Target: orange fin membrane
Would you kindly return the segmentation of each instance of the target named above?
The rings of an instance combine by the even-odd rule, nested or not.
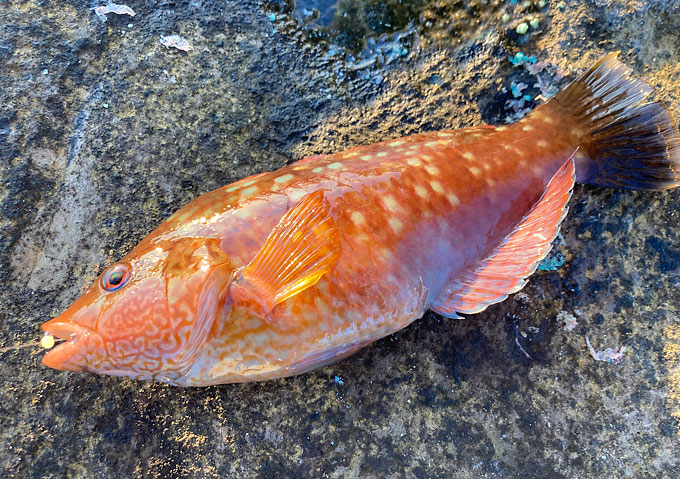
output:
[[[646,83],[632,74],[631,70],[616,59],[618,51],[607,55],[566,88],[554,96],[546,105],[554,102],[570,114],[584,132],[580,142],[581,150],[576,167],[577,181],[605,186],[637,190],[661,190],[680,186],[680,135],[664,106],[657,102],[645,102],[652,90]]]
[[[509,294],[519,291],[526,283],[526,278],[535,271],[539,263],[550,251],[552,243],[558,232],[560,225],[568,210],[566,205],[571,195],[575,179],[574,156],[573,154],[551,179],[542,197],[511,233],[504,240],[479,266],[469,269],[458,277],[445,288],[440,298],[431,305],[430,309],[444,316],[452,318],[459,318],[458,313],[471,314],[481,312],[490,305],[504,300]]]
[[[231,297],[234,302],[259,306],[264,314],[270,314],[276,305],[316,284],[323,275],[331,271],[339,259],[341,250],[338,231],[329,212],[330,207],[321,190],[306,195],[290,210],[286,213],[272,231],[258,252],[232,284]]]

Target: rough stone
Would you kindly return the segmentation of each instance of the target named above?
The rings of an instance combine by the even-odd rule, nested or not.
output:
[[[233,477],[428,478],[443,477],[679,477],[678,414],[680,387],[672,382],[680,334],[679,226],[680,190],[649,194],[577,186],[557,247],[566,262],[554,271],[537,272],[521,294],[463,321],[447,320],[430,313],[407,329],[369,346],[347,360],[298,377],[262,383],[190,389],[44,369],[38,346],[0,352],[0,476],[8,478]],[[456,16],[456,29],[448,28],[440,9],[431,6],[421,17],[436,19],[433,28],[415,27],[406,54],[386,65],[379,58],[363,67],[332,45],[309,41],[308,33],[286,9],[254,1],[164,0],[132,3],[136,17],[110,15],[104,24],[85,1],[0,0],[0,258],[0,347],[38,341],[40,324],[65,309],[105,266],[122,256],[163,219],[187,201],[214,188],[300,158],[412,133],[505,121],[511,84],[532,78],[508,60],[520,50],[568,71],[582,69],[609,50],[622,50],[622,59],[655,88],[677,119],[680,90],[680,2],[656,0],[549,2],[541,11],[540,29],[516,39],[512,29],[527,13],[518,6],[495,8],[465,41],[453,37],[466,22]],[[586,347],[585,333],[597,349],[627,347],[621,365],[593,361]],[[161,46],[159,36],[178,33],[195,47],[190,54]],[[556,319],[562,311],[575,316],[579,325],[569,332]]]

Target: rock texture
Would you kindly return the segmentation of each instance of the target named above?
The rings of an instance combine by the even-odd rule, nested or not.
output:
[[[5,348],[39,339],[38,325],[66,308],[104,267],[123,255],[164,218],[192,198],[234,180],[308,156],[416,132],[504,121],[522,113],[512,108],[511,82],[528,84],[526,108],[538,103],[535,74],[507,60],[520,50],[550,64],[544,78],[556,84],[562,73],[582,69],[607,51],[622,50],[622,59],[655,88],[677,117],[680,88],[680,3],[676,0],[549,2],[544,6],[497,2],[487,12],[479,2],[425,2],[410,31],[398,42],[383,38],[361,55],[309,39],[311,33],[280,3],[263,4],[252,0],[130,2],[137,16],[114,15],[101,22],[86,1],[0,0],[0,248],[0,346]],[[678,425],[680,348],[680,250],[678,246],[680,191],[647,194],[578,186],[556,247],[565,264],[536,273],[522,293],[463,321],[446,320],[430,313],[406,330],[378,342],[345,361],[299,377],[264,383],[190,389],[49,370],[41,366],[38,346],[0,352],[0,476],[8,478],[233,477],[426,478],[443,477],[677,477],[680,473]],[[621,365],[594,361],[585,345],[586,334],[596,349],[626,346]],[[193,53],[161,46],[160,35],[177,34],[192,42]],[[538,19],[525,36],[516,34],[517,23]]]

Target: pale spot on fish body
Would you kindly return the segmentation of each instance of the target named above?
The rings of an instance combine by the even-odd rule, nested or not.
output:
[[[343,164],[339,162],[335,162],[328,165],[326,166],[330,169],[339,169],[343,167]]]
[[[415,192],[417,196],[423,199],[424,199],[428,198],[429,194],[426,188],[423,187],[419,185],[415,185]]]
[[[394,217],[393,217],[388,220],[390,226],[395,233],[400,233],[403,228],[403,224],[398,218]]]
[[[546,148],[548,147],[548,143],[544,140],[538,140],[536,143],[536,145],[540,148]]]
[[[288,197],[291,201],[296,202],[300,201],[303,197],[310,193],[311,192],[304,189],[291,189],[293,190],[288,193]]]
[[[324,169],[324,167],[317,167],[312,170],[313,173],[319,173],[323,171]]]
[[[366,224],[366,220],[364,215],[360,212],[356,211],[353,211],[350,216],[352,221],[356,226],[360,227],[365,225]]]
[[[373,157],[372,155],[364,155],[360,157],[361,160],[366,161],[370,161],[374,158]]]
[[[430,185],[434,192],[441,194],[442,194],[446,191],[445,190],[441,184],[437,181],[432,181],[431,180]]]
[[[459,199],[455,194],[451,193],[450,193],[446,195],[446,197],[447,199],[452,206],[456,207],[460,204],[460,200]]]
[[[428,174],[435,176],[439,175],[439,170],[437,167],[430,165],[426,165],[425,168]]]
[[[380,250],[379,255],[381,257],[382,261],[388,264],[392,262],[393,256],[392,252],[387,248],[382,248],[384,249]]]
[[[375,155],[378,157],[386,157],[388,154],[388,152],[383,151],[378,153]]]
[[[318,296],[314,299],[314,304],[319,316],[327,316],[329,313],[329,309],[326,302]]]
[[[275,182],[278,183],[285,183],[290,181],[293,179],[293,175],[291,174],[285,174],[274,179]]]
[[[462,153],[463,158],[464,158],[470,161],[474,161],[476,158],[474,154],[471,152],[467,151]]]
[[[406,163],[411,166],[417,167],[418,166],[422,166],[422,162],[420,160],[416,158],[411,157],[406,159]]]
[[[471,173],[475,176],[477,177],[480,176],[481,172],[478,167],[469,167],[468,170]]]
[[[390,195],[386,195],[386,196],[382,198],[382,201],[385,205],[388,210],[393,213],[399,212],[401,209],[398,202],[397,201],[394,197]]]
[[[535,129],[532,126],[527,124],[528,125],[524,125],[522,128],[523,131],[532,131]]]
[[[239,208],[235,210],[232,210],[235,217],[245,220],[251,218],[251,214],[249,209],[247,208]]]
[[[246,199],[255,195],[258,191],[258,187],[256,186],[252,186],[245,189],[240,192],[240,196],[242,199]]]
[[[357,240],[362,242],[367,243],[371,242],[371,239],[367,234],[363,233],[359,233],[356,237]],[[366,224],[362,225],[365,226],[365,225]]]

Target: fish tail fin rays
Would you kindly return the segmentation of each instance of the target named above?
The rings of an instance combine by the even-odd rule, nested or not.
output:
[[[268,315],[276,305],[316,284],[323,275],[331,271],[340,257],[341,249],[338,231],[330,214],[330,207],[321,190],[305,196],[282,217],[253,259],[244,269],[232,285],[231,294],[233,301],[258,306]]]
[[[634,190],[662,190],[680,186],[680,136],[667,111],[659,102],[645,102],[652,90],[644,81],[634,76],[630,69],[617,60],[618,51],[605,56],[566,88],[554,96],[549,103],[557,104],[565,111],[569,112],[576,121],[576,127],[581,130],[580,153],[576,158],[576,178],[578,182]]]
[[[542,197],[515,228],[491,254],[478,264],[474,265],[447,285],[434,303],[430,304],[430,309],[449,318],[458,318],[457,313],[470,314],[481,312],[490,305],[503,301],[509,294],[519,291],[525,285],[527,277],[533,274],[541,260],[549,253],[562,221],[568,212],[567,203],[571,196],[575,178],[574,153],[550,180]]]

